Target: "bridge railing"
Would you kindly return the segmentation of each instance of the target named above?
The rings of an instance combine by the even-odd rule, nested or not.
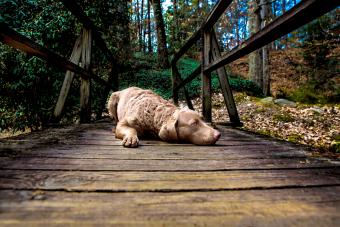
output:
[[[202,81],[202,106],[204,120],[211,122],[212,118],[211,109],[211,72],[217,70],[219,81],[224,99],[229,115],[230,123],[237,125],[241,124],[227,76],[224,66],[258,49],[287,34],[330,11],[339,6],[339,1],[335,0],[303,0],[288,11],[274,20],[230,52],[222,56],[219,48],[214,29],[214,25],[232,2],[232,0],[220,0],[215,6],[201,26],[186,42],[180,50],[175,53],[171,61],[172,73],[172,87],[174,102],[178,104],[178,91],[183,87],[185,91],[185,85],[190,82],[199,75],[201,75]],[[201,65],[194,70],[188,77],[183,80],[177,68],[177,61],[201,38],[203,44],[201,50],[202,54]],[[189,105],[191,105],[189,97],[185,97]]]
[[[98,28],[94,24],[77,4],[74,0],[60,0],[65,6],[83,25],[83,30],[75,43],[71,56],[69,60],[57,54],[45,47],[20,34],[8,26],[6,23],[0,22],[0,41],[8,45],[34,56],[47,61],[51,65],[67,70],[61,90],[54,111],[54,121],[60,119],[74,76],[80,77],[81,82],[80,99],[80,118],[81,122],[89,122],[91,114],[90,85],[91,79],[100,84],[104,87],[104,93],[101,108],[103,109],[105,105],[106,99],[110,90],[118,90],[118,74],[120,68],[114,56],[111,52],[102,38]],[[111,64],[111,73],[107,81],[92,73],[89,67],[91,60],[91,54],[92,40],[94,40],[98,46],[103,52],[108,60]]]

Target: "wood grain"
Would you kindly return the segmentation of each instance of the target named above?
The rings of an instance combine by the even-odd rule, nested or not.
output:
[[[340,168],[331,168],[327,169],[317,169],[279,170],[245,171],[225,171],[203,172],[126,172],[122,171],[118,172],[65,171],[3,170],[0,173],[0,189],[8,189],[51,190],[80,191],[86,192],[91,191],[110,191],[114,192],[125,191],[129,192],[148,191],[150,192],[155,191],[205,191],[240,190],[275,188],[306,187],[311,187],[331,185],[340,185],[340,181],[339,177],[340,172]]]
[[[123,148],[111,132],[112,123],[105,122],[94,124],[85,124],[64,128],[51,129],[0,141],[0,226],[39,226],[70,225],[74,226],[113,225],[164,226],[302,226],[338,226],[340,222],[340,199],[340,163],[336,160],[315,158],[303,147],[230,128],[219,127],[223,137],[216,146],[196,146],[188,144],[171,144],[156,140],[141,139],[142,145],[137,149]]]
[[[323,188],[275,190],[235,191],[223,192],[196,192],[174,193],[94,193],[21,191],[1,191],[0,198],[0,218],[2,225],[8,224],[43,225],[101,225],[119,225],[168,226],[189,225],[212,226],[332,226],[339,226],[340,216],[337,208],[340,204],[338,195],[339,187],[323,187]]]

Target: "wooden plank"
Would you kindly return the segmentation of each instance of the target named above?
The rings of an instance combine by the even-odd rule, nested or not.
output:
[[[177,147],[185,147],[190,150],[214,150],[237,149],[241,149],[245,150],[251,148],[251,150],[258,150],[262,149],[267,150],[280,150],[284,146],[286,146],[282,149],[290,149],[302,150],[302,147],[295,147],[288,143],[281,141],[268,141],[259,139],[255,140],[246,139],[240,138],[240,139],[232,137],[231,138],[225,137],[217,142],[216,145],[208,146],[198,146],[191,144],[172,143],[168,143],[164,141],[156,140],[151,140],[140,138],[142,147],[147,146],[153,146],[157,149],[157,146],[165,147],[169,147],[169,149],[181,149]],[[112,135],[111,139],[106,140],[99,138],[94,138],[90,139],[84,138],[83,140],[75,139],[69,139],[65,141],[62,141],[60,145],[64,145],[73,146],[81,145],[85,146],[88,145],[92,145],[92,148],[96,146],[98,147],[103,146],[103,147],[118,146],[121,144],[121,140],[115,139]],[[145,149],[151,149],[150,147]]]
[[[211,33],[209,29],[208,31],[204,31],[202,32],[203,38],[202,59],[202,65],[201,71],[202,79],[202,111],[203,117],[206,122],[212,122],[212,113],[211,92],[211,73],[207,72],[209,73],[204,72],[204,67],[210,63],[211,49]]]
[[[115,160],[116,159],[105,159],[67,158],[47,158],[39,157],[35,158],[15,157],[16,158],[0,158],[0,169],[19,169],[36,170],[65,170],[102,171],[211,171],[234,170],[254,170],[277,169],[313,168],[326,167],[336,167],[338,164],[326,161],[321,161],[314,159],[301,159],[295,158],[291,159],[285,158],[274,158],[252,159],[239,159],[235,160],[231,159],[215,160],[176,160],[168,159],[164,160],[158,159],[147,160],[137,159]]]
[[[66,73],[62,86],[54,111],[54,117],[55,119],[59,119],[62,113],[67,96],[71,87],[74,76],[74,73],[68,70]],[[71,62],[78,65],[80,61],[81,53],[81,43],[82,35],[80,35],[77,39],[74,46],[70,59]]]
[[[90,79],[83,79],[82,77],[81,81],[80,90],[80,122],[83,123],[89,123],[91,120],[91,110],[90,93],[91,83]],[[92,31],[89,29],[84,28],[83,31],[82,53],[82,63],[85,70],[89,71],[91,62],[92,37]]]
[[[200,147],[178,146],[165,146],[160,147],[152,146],[142,146],[137,149],[123,149],[121,145],[117,146],[104,147],[102,146],[77,146],[68,147],[52,148],[46,149],[21,151],[17,152],[9,150],[0,150],[0,157],[4,157],[13,158],[17,157],[24,158],[48,158],[75,159],[79,158],[86,159],[103,159],[126,160],[209,160],[232,160],[237,161],[240,159],[297,159],[301,161],[309,160],[313,158],[305,152],[292,149],[269,148],[269,149],[264,146],[259,148],[248,147],[246,150],[241,147],[233,147],[210,149]]]
[[[242,125],[240,121],[234,99],[229,83],[228,76],[224,67],[220,67],[217,71],[218,76],[220,85],[224,99],[227,109],[230,121],[231,122],[238,125]],[[211,58],[211,62],[212,62],[220,58],[221,58],[221,52],[219,47],[217,38],[214,30],[212,30],[211,37],[212,46],[211,53],[212,51]]]
[[[279,190],[257,190],[235,191],[209,192],[163,193],[103,193],[53,192],[25,191],[13,191],[3,190],[0,194],[0,220],[3,225],[16,225],[20,224],[49,226],[58,225],[75,225],[79,226],[98,225],[178,226],[182,225],[217,226],[338,226],[340,222],[340,214],[339,187],[324,187],[320,188]]]
[[[9,27],[6,23],[0,22],[0,41],[12,47],[44,60],[45,60],[50,64],[56,67],[60,68],[74,72],[76,76],[80,76],[82,78],[90,78],[102,85],[112,87],[112,86],[99,77],[85,70],[79,66],[69,61],[63,57],[36,43],[24,36],[15,31]]]
[[[316,169],[284,170],[244,171],[228,171],[206,172],[111,172],[69,171],[42,171],[20,170],[0,170],[0,189],[31,190],[54,190],[77,191],[89,192],[90,191],[134,192],[151,191],[186,191],[193,190],[197,191],[212,190],[239,190],[284,188],[301,187],[311,187],[336,185],[340,186],[340,168],[332,169]]]
[[[302,1],[300,2],[284,14],[274,20],[258,32],[242,43],[240,47],[234,49],[230,52],[222,57],[218,60],[204,67],[204,71],[211,72],[246,55],[293,31],[303,25],[313,20],[339,6],[339,1],[335,0],[310,0],[308,1]]]

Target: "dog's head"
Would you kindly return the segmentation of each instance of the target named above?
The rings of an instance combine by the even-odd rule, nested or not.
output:
[[[192,143],[198,145],[211,145],[215,144],[218,139],[219,139],[222,134],[208,125],[202,120],[197,112],[190,110],[181,110],[175,112],[172,116],[162,127],[159,133],[159,136],[162,140],[176,142],[185,142]]]

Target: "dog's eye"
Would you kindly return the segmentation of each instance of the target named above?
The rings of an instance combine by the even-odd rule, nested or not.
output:
[[[189,122],[189,123],[191,126],[195,126],[198,125],[198,120],[194,119]]]

